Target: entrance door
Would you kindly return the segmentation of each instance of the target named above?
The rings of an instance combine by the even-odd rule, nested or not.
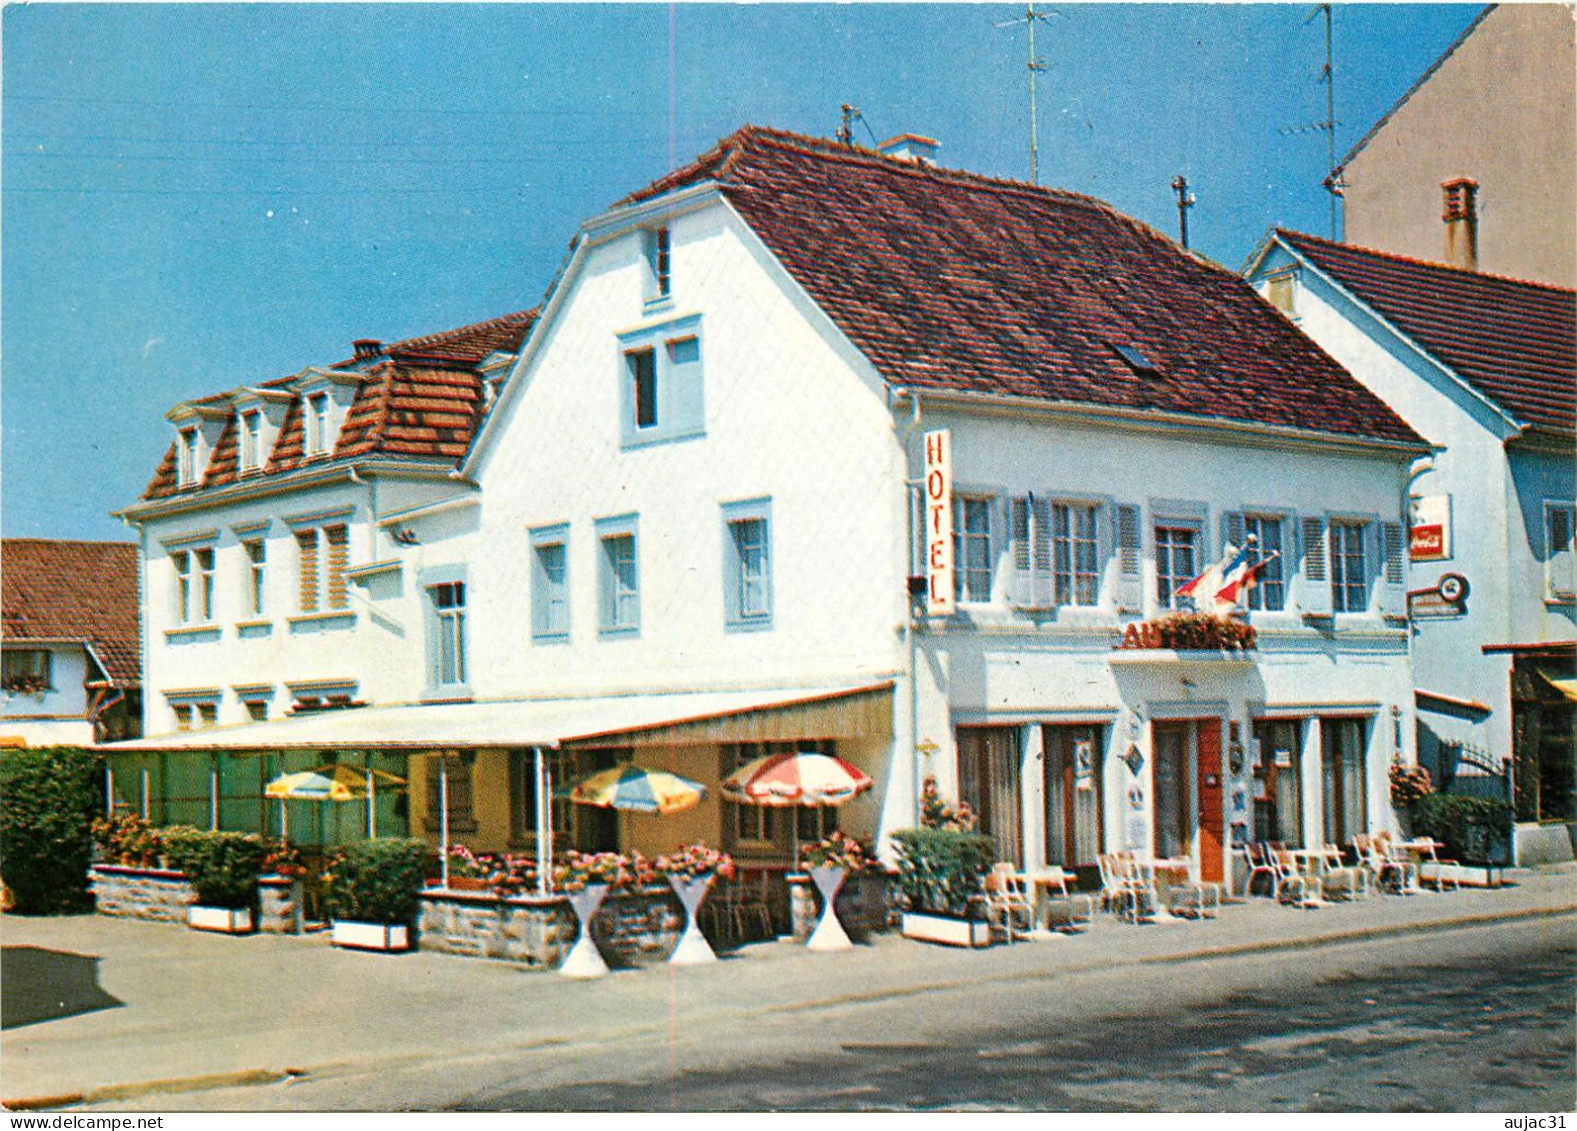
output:
[[[1200,850],[1200,879],[1205,882],[1222,882],[1224,878],[1223,855],[1223,835],[1224,815],[1221,725],[1220,720],[1210,719],[1196,723],[1196,766],[1197,804]]]
[[[978,830],[991,837],[995,843],[999,860],[1023,866],[1021,821],[1022,807],[1020,783],[1018,730],[1010,727],[960,729],[957,734],[959,785],[960,799],[968,803],[979,816]]]
[[[1067,726],[1047,726],[1043,728],[1043,767],[1045,851],[1046,863],[1070,868],[1096,866],[1102,843],[1100,825],[1100,772],[1101,728],[1087,725]]]
[[[1191,725],[1187,723],[1157,723],[1154,728],[1153,789],[1153,811],[1155,853],[1156,857],[1177,857],[1191,854],[1192,831],[1188,800],[1188,753]]]
[[[1322,771],[1324,834],[1326,842],[1347,845],[1357,833],[1367,832],[1365,766],[1365,720],[1350,718],[1327,718],[1322,720]]]
[[[1254,733],[1259,753],[1253,767],[1254,789],[1254,839],[1263,842],[1278,842],[1289,848],[1304,848],[1301,830],[1302,795],[1299,786],[1301,720],[1274,720],[1255,723]]]

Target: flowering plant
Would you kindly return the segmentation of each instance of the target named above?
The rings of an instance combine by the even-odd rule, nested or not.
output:
[[[262,873],[279,875],[291,879],[303,879],[309,871],[303,855],[298,847],[285,840],[270,840],[267,845],[267,849],[262,866]]]
[[[95,841],[99,845],[107,862],[119,865],[137,867],[151,867],[157,864],[165,851],[164,841],[159,831],[138,815],[120,810],[114,816],[97,818],[90,827]]]
[[[572,849],[567,852],[564,861],[555,868],[555,885],[559,890],[571,892],[579,891],[590,885],[603,884],[614,890],[650,886],[657,882],[658,873],[647,859],[638,852],[624,854],[615,852],[585,853]]]
[[[1389,772],[1391,799],[1394,807],[1405,808],[1435,792],[1428,771],[1422,766],[1393,762]]]
[[[680,846],[672,853],[657,857],[654,866],[656,872],[684,879],[691,879],[712,874],[724,879],[731,879],[735,873],[734,861],[727,853],[711,849],[701,843]]]
[[[40,674],[32,673],[18,673],[6,677],[0,684],[0,688],[7,692],[30,694],[39,694],[49,689],[49,683],[47,678]]]
[[[921,800],[921,822],[923,827],[965,832],[973,831],[979,819],[967,802],[960,802],[955,808],[941,798],[935,778],[928,775],[923,784]]]
[[[872,850],[854,838],[848,836],[836,829],[826,838],[802,849],[801,858],[803,866],[840,868],[852,873],[880,866]]]
[[[536,862],[533,857],[499,853],[476,853],[463,844],[455,844],[449,850],[449,874],[451,880],[458,878],[478,881],[500,897],[508,897],[534,890],[538,882]]]

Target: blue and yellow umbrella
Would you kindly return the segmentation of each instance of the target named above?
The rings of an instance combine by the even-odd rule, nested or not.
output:
[[[666,815],[684,811],[698,804],[707,794],[704,786],[667,771],[646,769],[632,764],[627,764],[596,773],[575,785],[568,795],[573,802],[594,807]]]

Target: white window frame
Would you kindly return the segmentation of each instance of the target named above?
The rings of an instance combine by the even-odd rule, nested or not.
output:
[[[325,389],[308,393],[303,396],[304,438],[305,455],[309,458],[329,454],[330,408],[330,395]]]
[[[213,623],[215,610],[215,548],[211,545],[178,548],[169,552],[174,572],[173,615],[175,623],[180,626],[208,625]]]
[[[1175,589],[1198,575],[1203,568],[1202,553],[1204,545],[1202,520],[1176,515],[1160,515],[1152,519],[1151,532],[1156,583],[1154,592],[1157,608],[1164,610],[1178,610],[1182,608]],[[1191,536],[1190,545],[1191,565],[1181,573],[1175,571],[1175,554],[1168,553],[1166,558],[1166,569],[1163,571],[1163,550],[1161,534],[1163,530],[1187,533]],[[1162,594],[1163,582],[1167,582],[1167,593]]]
[[[642,251],[646,269],[645,300],[647,304],[657,304],[672,300],[672,230],[667,224],[642,230]]]
[[[248,408],[238,412],[239,473],[243,475],[260,471],[262,466],[261,451],[262,447],[264,415],[261,408]]]
[[[198,478],[199,450],[199,430],[195,425],[179,429],[177,439],[177,485],[182,488],[196,486]]]
[[[695,439],[705,435],[705,354],[700,315],[689,315],[617,334],[620,428],[620,444],[625,448]],[[650,356],[652,418],[644,424],[639,420],[640,398],[638,394],[639,358]]]
[[[995,499],[988,495],[976,494],[957,494],[954,499],[955,528],[954,532],[955,598],[956,603],[984,604],[991,602],[995,577],[992,533],[992,515]],[[983,548],[985,561],[983,567],[971,565],[970,551]],[[970,514],[985,516],[984,530],[971,529]],[[985,578],[983,587],[978,584],[982,572]]]
[[[772,628],[774,611],[771,499],[755,499],[724,504],[722,508],[725,627],[731,631],[761,631]],[[748,544],[741,540],[751,529],[759,534],[759,544]]]
[[[467,686],[468,682],[466,647],[466,583],[463,579],[436,583],[427,589],[433,617],[434,633],[429,676],[430,685],[435,688],[450,689]]]
[[[241,540],[247,573],[247,586],[248,616],[259,617],[267,614],[267,540],[261,536],[246,539]]]
[[[1370,606],[1370,591],[1374,576],[1374,567],[1369,544],[1373,537],[1374,524],[1371,519],[1355,516],[1331,515],[1326,521],[1326,564],[1331,592],[1331,607],[1334,614],[1354,615],[1368,613]],[[1348,540],[1355,537],[1359,575],[1356,579],[1348,575],[1353,555]],[[1361,607],[1350,607],[1349,593],[1361,594]]]
[[[1249,564],[1256,564],[1267,556],[1260,531],[1269,526],[1276,530],[1277,545],[1269,551],[1279,555],[1272,560],[1258,581],[1250,588],[1244,608],[1250,611],[1281,612],[1287,609],[1288,585],[1287,514],[1262,508],[1245,508],[1241,513],[1245,543],[1250,533],[1255,534],[1256,542],[1249,552]],[[1270,607],[1265,598],[1265,588],[1271,584],[1277,585],[1280,599],[1275,607]],[[1267,580],[1273,572],[1274,580]]]

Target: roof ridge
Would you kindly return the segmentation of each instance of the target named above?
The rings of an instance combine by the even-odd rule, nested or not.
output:
[[[1370,255],[1406,264],[1445,271],[1472,278],[1507,283],[1577,296],[1577,290],[1553,284],[1491,272],[1487,272],[1433,260],[1428,260],[1395,252],[1332,240],[1291,229],[1277,227],[1276,233],[1336,249]]]

